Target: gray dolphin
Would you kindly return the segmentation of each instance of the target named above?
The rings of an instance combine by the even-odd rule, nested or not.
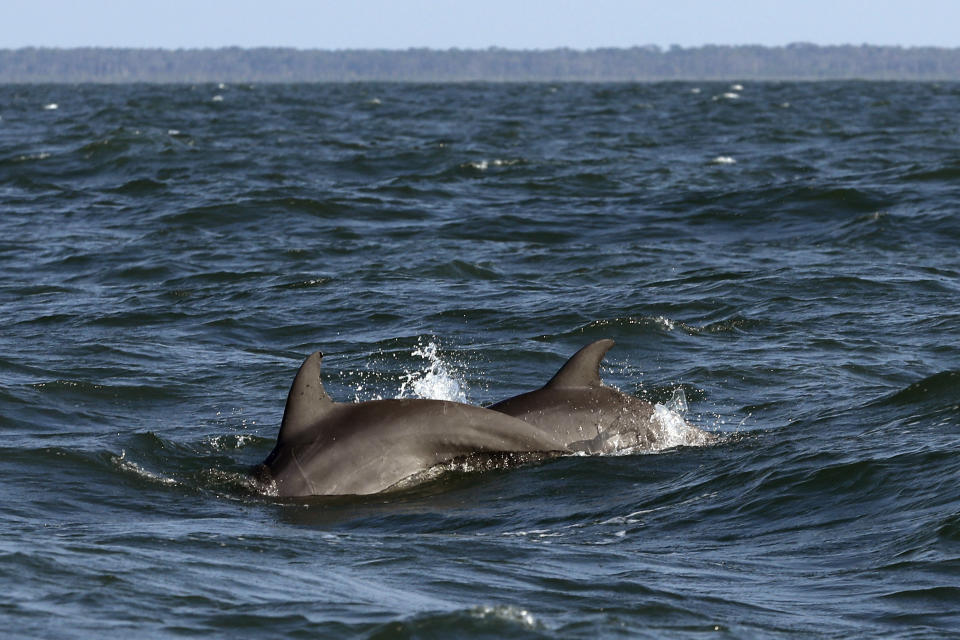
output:
[[[544,387],[495,403],[488,408],[522,420],[557,435],[569,449],[594,453],[610,453],[626,449],[653,450],[680,444],[703,444],[712,438],[710,434],[680,421],[683,429],[680,433],[670,431],[671,425],[664,422],[650,403],[603,384],[599,376],[599,364],[615,342],[605,338],[587,345],[574,354]]]
[[[320,378],[322,354],[317,352],[308,357],[300,367],[289,392],[276,446],[263,463],[253,471],[259,481],[273,487],[279,496],[369,494],[384,491],[438,465],[477,455],[507,456],[512,460],[522,461],[535,458],[524,454],[558,455],[570,451],[557,436],[537,426],[489,409],[448,401],[419,399],[393,399],[351,403],[335,403],[325,391]]]

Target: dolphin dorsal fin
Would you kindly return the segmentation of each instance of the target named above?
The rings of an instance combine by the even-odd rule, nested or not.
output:
[[[592,343],[582,348],[568,360],[565,364],[544,387],[553,388],[599,387],[603,385],[599,375],[599,366],[605,355],[615,343],[610,339],[603,339]]]
[[[277,441],[287,441],[296,439],[299,434],[323,417],[334,406],[334,402],[326,392],[320,379],[322,353],[318,351],[306,358],[296,375],[289,392]]]

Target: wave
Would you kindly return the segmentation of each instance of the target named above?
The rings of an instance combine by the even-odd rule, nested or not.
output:
[[[509,605],[480,605],[465,609],[446,612],[422,613],[384,624],[370,631],[368,637],[372,640],[384,640],[391,638],[467,637],[492,640],[506,637],[515,638],[547,638],[554,637],[543,621],[525,608]]]
[[[489,262],[479,263],[473,263],[458,259],[454,259],[448,262],[427,268],[423,272],[422,276],[434,277],[453,280],[458,282],[476,280],[502,280],[505,276]]]
[[[120,195],[131,196],[135,197],[148,196],[163,192],[169,187],[165,182],[150,178],[138,178],[125,182],[119,186],[105,191]]]
[[[960,543],[960,513],[956,513],[945,518],[939,522],[936,528],[936,535],[942,540],[954,543]]]
[[[899,174],[899,180],[906,183],[917,182],[942,182],[952,184],[958,179],[960,179],[960,163],[953,161],[948,161],[940,164],[939,166],[931,167],[915,164],[908,170]]]
[[[960,409],[960,370],[949,370],[937,373],[927,377],[868,405],[878,405],[882,406],[891,405],[911,405],[920,404],[953,409]]]
[[[596,320],[564,332],[537,336],[537,340],[549,341],[580,336],[591,339],[605,338],[611,335],[624,336],[640,336],[669,333],[675,331],[680,331],[690,335],[697,335],[745,331],[766,326],[763,320],[737,315],[701,325],[696,325],[660,315],[656,316],[626,316]]]
[[[949,587],[942,586],[935,587],[900,590],[881,595],[883,599],[921,604],[926,611],[932,613],[934,608],[942,612],[941,606],[952,607],[960,598],[960,587]]]
[[[71,492],[82,491],[85,484],[97,485],[99,489],[89,489],[88,500],[110,499],[106,488],[121,483],[133,483],[143,488],[160,488],[206,492],[227,498],[245,498],[261,496],[261,488],[248,471],[268,453],[275,440],[248,433],[208,436],[196,441],[162,438],[152,432],[139,432],[120,438],[116,448],[111,444],[104,447],[105,435],[93,431],[83,436],[75,432],[72,437],[36,436],[31,440],[67,440],[69,444],[36,447],[22,446],[15,451],[8,448],[0,449],[0,459],[11,460],[13,455],[22,469],[56,470],[58,477],[57,484],[72,487]]]
[[[79,379],[56,379],[47,381],[31,383],[30,387],[40,393],[53,399],[79,401],[88,400],[95,404],[104,399],[111,399],[146,402],[178,399],[180,397],[175,390],[167,386],[144,384],[112,384],[100,383]]]
[[[809,223],[833,222],[839,214],[871,214],[885,209],[888,203],[879,193],[863,188],[825,184],[819,187],[790,185],[774,186],[764,189],[749,188],[717,192],[709,189],[701,193],[688,193],[681,199],[666,201],[666,205],[684,216],[691,223],[714,224],[720,220],[752,225],[774,221],[781,225],[789,219]]]

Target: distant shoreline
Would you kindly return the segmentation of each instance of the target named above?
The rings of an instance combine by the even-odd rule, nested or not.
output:
[[[187,83],[214,82],[297,83],[304,82],[622,82],[755,80],[759,81],[878,80],[931,81],[960,81],[960,48],[848,45],[824,46],[800,43],[777,47],[753,45],[709,45],[695,48],[643,46],[630,48],[522,50],[502,49],[311,50],[287,48],[149,49],[125,48],[36,48],[0,49],[0,84],[87,83]]]

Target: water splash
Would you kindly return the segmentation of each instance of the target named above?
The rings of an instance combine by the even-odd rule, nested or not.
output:
[[[685,417],[688,411],[688,404],[683,387],[678,387],[674,391],[669,401],[664,404],[656,403],[651,420],[660,426],[662,437],[652,451],[658,451],[679,446],[703,446],[711,442],[712,435],[690,424]]]
[[[455,371],[438,354],[438,346],[435,342],[431,341],[424,345],[421,341],[410,355],[422,358],[426,363],[426,369],[421,371],[406,372],[396,398],[415,398],[449,400],[459,402],[467,402],[466,385],[458,378]]]
[[[242,449],[253,441],[253,437],[249,435],[239,434],[229,434],[225,435],[211,436],[203,439],[203,443],[209,447],[214,451],[225,451]]]
[[[670,400],[665,405],[666,408],[684,417],[688,410],[688,404],[683,387],[677,387],[673,392]]]
[[[659,425],[662,436],[652,450],[661,450],[689,444],[690,436],[696,433],[680,414],[659,403],[654,406],[654,412],[651,420]]]

